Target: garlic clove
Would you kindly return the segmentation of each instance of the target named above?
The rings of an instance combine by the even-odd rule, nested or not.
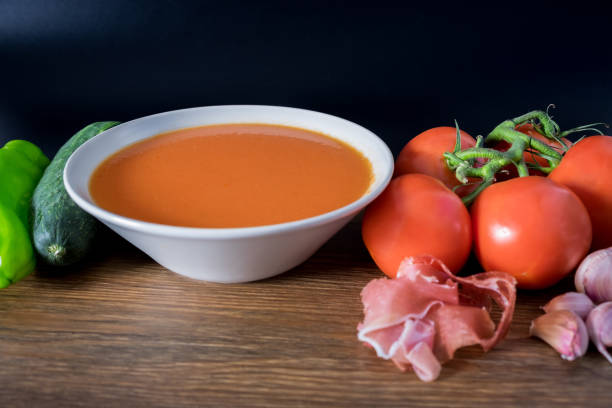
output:
[[[532,321],[530,328],[530,335],[538,337],[558,351],[563,359],[571,361],[584,355],[588,347],[589,338],[586,327],[582,319],[574,313],[568,310],[557,310],[540,316]]]
[[[575,279],[575,284],[577,291],[588,295],[595,304],[607,301],[612,301],[612,247],[610,248],[598,250],[590,254],[584,259],[576,270]]]
[[[585,293],[569,292],[554,298],[544,306],[541,308],[547,313],[559,310],[568,310],[573,312],[584,320],[595,306],[589,297]]]
[[[596,346],[599,352],[612,364],[612,357],[606,348],[612,347],[612,300],[601,304],[596,307],[589,313],[586,324],[591,340]]]

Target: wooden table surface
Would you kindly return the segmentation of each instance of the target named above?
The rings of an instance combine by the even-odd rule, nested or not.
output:
[[[280,276],[256,283],[224,285],[195,281],[166,270],[114,235],[109,235],[95,256],[87,264],[60,272],[42,269],[0,293],[0,407],[60,407],[83,406],[106,407],[222,407],[226,406],[271,407],[345,406],[356,407],[415,406],[471,407],[476,406],[612,406],[612,366],[591,347],[585,357],[575,362],[563,361],[551,347],[527,335],[530,321],[541,313],[537,307],[569,287],[569,283],[545,292],[521,292],[508,338],[486,355],[476,346],[460,350],[435,383],[423,383],[411,372],[402,373],[356,340],[356,324],[363,318],[359,292],[368,281],[381,276],[361,243],[358,223],[353,221],[304,264]]]

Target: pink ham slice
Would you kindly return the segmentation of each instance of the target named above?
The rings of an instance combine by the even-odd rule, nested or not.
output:
[[[364,321],[358,325],[358,338],[376,351],[379,357],[391,360],[403,371],[411,367],[422,381],[433,381],[438,377],[443,363],[451,359],[458,348],[480,343],[486,352],[504,338],[508,331],[514,310],[516,295],[516,281],[511,275],[500,272],[486,272],[463,278],[454,276],[442,262],[432,257],[425,256],[406,258],[401,264],[395,279],[374,279],[362,291],[361,295],[364,306]],[[493,300],[502,310],[502,315],[496,328],[489,314]]]

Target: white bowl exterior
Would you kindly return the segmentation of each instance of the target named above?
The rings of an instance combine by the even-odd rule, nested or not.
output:
[[[108,223],[106,225],[148,255],[158,263],[170,270],[195,279],[223,283],[234,283],[258,280],[278,275],[302,263],[312,255],[330,238],[353,217],[349,216],[328,223],[301,230],[298,234],[294,231],[266,235],[256,238],[250,237],[220,240],[212,238],[203,238],[199,239],[170,237],[157,234],[146,233]]]
[[[69,159],[64,172],[64,182],[68,192],[77,205],[97,218],[163,266],[175,272],[197,279],[219,282],[246,282],[270,277],[290,269],[306,260],[357,213],[380,193],[389,182],[393,169],[393,158],[387,146],[371,132],[351,122],[327,114],[299,109],[268,106],[236,105],[195,108],[168,112],[137,119],[111,128],[82,145]],[[89,181],[92,173],[104,159],[124,147],[157,134],[181,128],[226,123],[265,123],[299,127],[324,133],[349,144],[361,152],[372,164],[373,180],[368,191],[358,200],[340,209],[318,216],[288,223],[258,227],[214,229],[174,227],[143,222],[113,214],[95,205],[89,191]]]

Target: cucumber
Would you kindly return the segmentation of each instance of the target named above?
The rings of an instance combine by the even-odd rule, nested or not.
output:
[[[73,152],[82,144],[96,135],[120,123],[108,121],[92,123],[75,134],[61,147],[45,171],[34,192],[31,205],[32,235],[34,246],[40,258],[50,265],[63,266],[73,264],[84,258],[90,250],[98,228],[98,221],[78,207],[69,196],[65,189],[63,181],[63,172],[67,161]]]

